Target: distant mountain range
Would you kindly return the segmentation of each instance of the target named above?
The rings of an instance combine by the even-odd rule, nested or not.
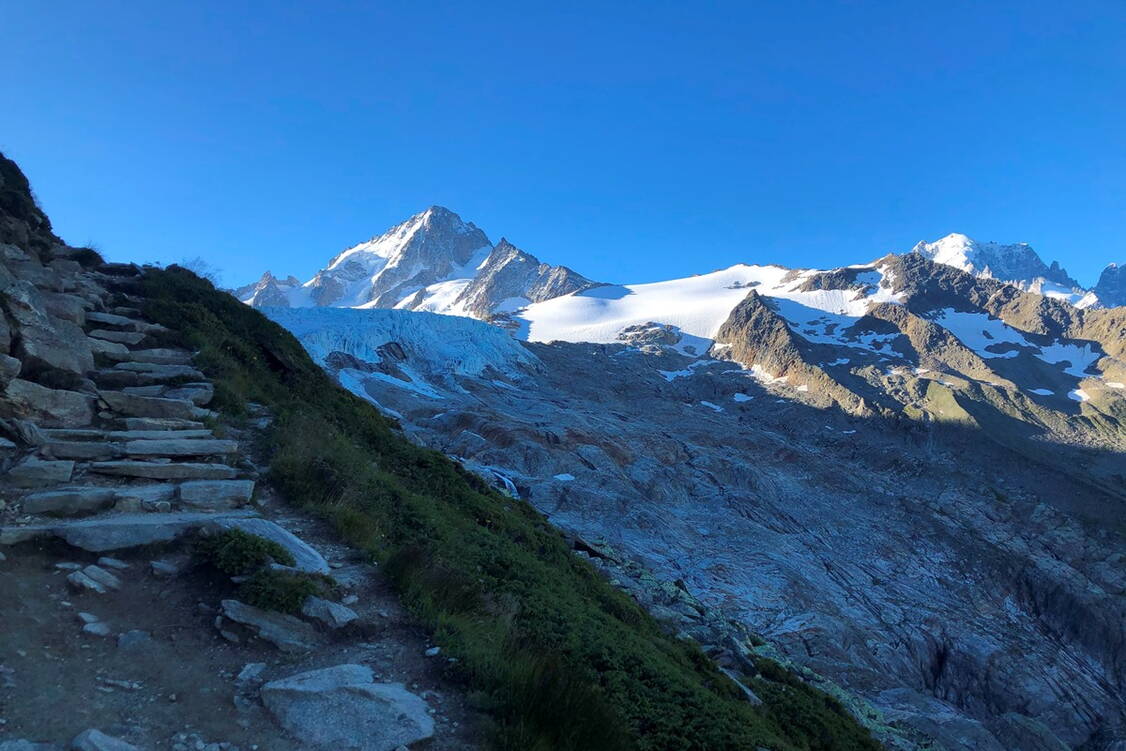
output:
[[[267,271],[257,282],[233,290],[240,300],[257,307],[308,307],[312,306],[396,308],[462,315],[485,319],[496,313],[512,313],[520,307],[587,289],[598,284],[565,266],[548,266],[503,238],[494,245],[482,230],[445,208],[434,206],[369,240],[342,251],[306,283],[290,276],[282,280]],[[933,242],[920,242],[909,251],[982,278],[994,279],[1083,308],[1126,306],[1126,277],[1118,264],[1107,265],[1095,287],[1084,289],[1055,260],[1049,265],[1027,244],[980,243],[962,234],[952,234]]]

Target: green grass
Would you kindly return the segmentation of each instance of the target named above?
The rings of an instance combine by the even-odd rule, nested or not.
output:
[[[477,704],[492,718],[494,748],[518,751],[633,749],[640,751],[680,751],[769,748],[782,751],[880,748],[830,697],[792,678],[761,676],[752,681],[766,702],[758,709],[743,700],[740,688],[719,672],[695,644],[670,637],[631,598],[614,588],[591,566],[574,555],[561,535],[529,505],[503,496],[438,452],[412,445],[371,405],[335,385],[285,330],[189,272],[174,267],[148,271],[142,284],[146,316],[175,330],[183,343],[200,351],[197,363],[216,383],[217,407],[237,418],[251,401],[268,405],[275,418],[268,440],[270,481],[290,500],[330,519],[346,541],[370,553],[396,585],[404,602],[456,662],[458,675]]]

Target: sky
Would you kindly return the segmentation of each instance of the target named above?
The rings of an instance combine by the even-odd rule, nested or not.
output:
[[[5,4],[0,52],[0,149],[23,167],[60,235],[72,244],[93,243],[111,260],[170,263],[201,256],[231,285],[249,282],[266,270],[307,279],[333,255],[436,203],[481,226],[494,242],[502,236],[546,262],[565,264],[600,282],[640,282],[689,275],[744,262],[826,267],[861,262],[957,231],[982,240],[1031,243],[1047,261],[1058,259],[1082,283],[1091,285],[1106,262],[1126,260],[1126,1],[938,2],[473,2],[131,2],[57,0]]]

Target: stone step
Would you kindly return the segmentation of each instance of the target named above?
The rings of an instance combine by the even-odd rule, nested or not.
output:
[[[139,513],[99,516],[87,519],[21,526],[0,527],[0,546],[18,544],[25,541],[54,536],[62,539],[71,545],[91,552],[102,553],[175,540],[191,531],[216,522],[237,522],[254,516],[253,511],[234,511],[220,514],[201,512],[176,512],[164,514]]]
[[[183,482],[178,488],[178,498],[181,504],[187,507],[199,510],[222,510],[235,508],[247,504],[251,499],[255,485],[253,480],[199,480]]]
[[[100,396],[114,411],[133,417],[169,418],[186,420],[209,416],[209,412],[197,406],[189,400],[139,396],[117,391],[101,391]]]
[[[130,355],[129,349],[123,344],[116,342],[87,336],[86,341],[94,353],[114,362],[121,362],[129,359]]]
[[[8,471],[4,479],[13,486],[22,488],[43,487],[69,482],[73,474],[75,462],[70,460],[46,460],[35,457],[28,457]]]
[[[116,496],[114,488],[91,486],[77,486],[75,487],[62,487],[31,493],[22,499],[23,512],[29,514],[43,514],[65,516],[78,516],[91,514],[110,507],[114,503]]]
[[[190,379],[194,381],[203,381],[207,380],[202,372],[188,365],[136,362],[129,361],[116,364],[113,369],[115,370],[135,372],[156,379]]]
[[[166,463],[135,460],[93,462],[88,469],[92,472],[109,475],[164,480],[218,480],[235,479],[238,474],[238,469],[226,465],[209,463]]]
[[[139,308],[127,306],[117,306],[112,308],[109,312],[121,316],[135,318],[139,317],[143,314]]]
[[[118,422],[127,430],[158,430],[177,431],[202,429],[206,426],[200,421],[165,418],[147,418],[127,417],[120,418]]]
[[[165,348],[136,349],[130,352],[129,360],[135,362],[168,365],[190,365],[193,357],[192,353],[186,350]]]
[[[112,369],[100,369],[89,375],[98,387],[109,389],[119,389],[129,386],[136,386],[142,383],[152,383],[154,380],[139,373],[129,371]]]
[[[152,325],[142,320],[119,315],[113,313],[97,312],[87,312],[86,317],[87,323],[95,323],[113,327],[119,329],[133,331],[142,331]]]
[[[77,441],[51,441],[39,449],[44,455],[54,459],[103,460],[121,456],[123,452],[121,444],[94,440],[81,440]]]
[[[176,430],[172,429],[155,429],[121,430],[106,431],[97,429],[87,429],[47,428],[40,431],[49,442],[68,441],[121,441],[151,439],[169,439],[210,438],[214,437],[213,430],[202,428]],[[143,418],[126,418],[130,419],[145,419]]]
[[[124,453],[129,456],[167,457],[214,456],[234,454],[238,452],[238,443],[232,440],[216,439],[147,439],[128,441],[123,444]]]
[[[143,386],[131,386],[120,389],[125,393],[141,396],[153,396],[174,399],[188,399],[198,406],[205,406],[214,398],[214,388],[212,384],[205,382],[201,383],[187,383],[177,386],[170,386],[162,384],[154,384]]]
[[[139,344],[146,336],[144,332],[130,331],[121,331],[105,329],[94,329],[87,332],[87,336],[94,339],[98,339],[130,346]]]

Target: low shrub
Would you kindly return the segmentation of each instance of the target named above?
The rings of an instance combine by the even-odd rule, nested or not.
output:
[[[269,563],[274,562],[288,566],[295,565],[295,560],[290,552],[274,541],[236,529],[230,529],[217,534],[200,538],[197,544],[197,551],[205,561],[221,572],[230,576],[242,576],[251,574]]]

